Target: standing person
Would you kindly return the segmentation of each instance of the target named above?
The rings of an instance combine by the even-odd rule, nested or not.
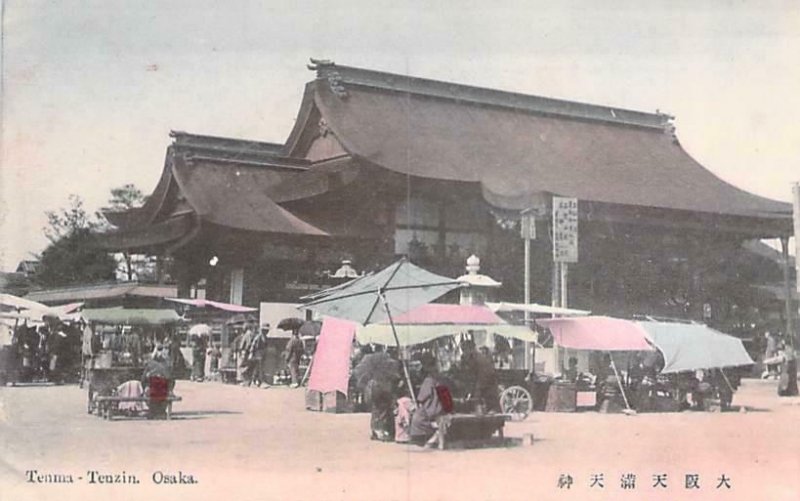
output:
[[[780,367],[780,372],[778,388],[778,396],[792,396],[797,395],[798,391],[797,384],[797,363],[795,350],[792,346],[784,343],[779,350],[778,356],[781,360]]]
[[[383,441],[393,441],[395,437],[394,412],[394,401],[397,394],[398,384],[401,379],[399,362],[385,351],[366,355],[354,370],[354,374],[359,375],[362,379],[367,379],[364,389],[365,398],[370,407],[371,415],[370,427],[371,431],[371,439]]]
[[[497,376],[491,356],[485,348],[480,351],[476,350],[474,342],[470,340],[467,340],[462,343],[462,360],[461,358],[462,371],[467,379],[474,382],[472,393],[478,405],[478,411],[500,411],[499,401]]]
[[[254,335],[250,323],[244,325],[244,333],[239,337],[237,347],[236,345],[237,355],[237,373],[240,377],[240,384],[244,386],[249,386],[251,381],[252,374],[250,370],[251,368],[249,363],[250,349]]]
[[[259,387],[268,388],[271,386],[269,382],[269,377],[267,373],[267,341],[266,337],[269,331],[270,325],[264,324],[257,334],[253,338],[249,350],[249,360],[251,379],[251,383],[255,383]]]
[[[299,366],[301,359],[305,352],[305,347],[303,342],[300,338],[299,333],[296,329],[287,344],[284,353],[284,358],[289,367],[292,382],[291,387],[296,389],[299,385]]]
[[[68,348],[67,335],[64,324],[56,320],[53,325],[47,344],[48,371],[50,379],[54,382],[61,382],[62,376],[61,370],[64,365],[64,358],[65,353]]]
[[[192,367],[191,380],[201,382],[204,380],[205,376],[206,341],[206,337],[202,335],[195,335],[193,340],[192,351]]]
[[[765,333],[766,341],[766,348],[764,358],[764,360],[772,359],[778,355],[779,347],[779,341],[777,336],[772,332],[769,331]],[[762,379],[768,379],[771,377],[778,377],[779,364],[771,363],[766,363],[764,372],[762,374]]]
[[[222,356],[219,344],[220,343],[212,342],[207,352],[207,377],[215,378],[213,380],[217,380],[219,373],[219,367],[221,356]]]
[[[123,354],[128,354],[131,365],[138,366],[141,360],[142,348],[138,327],[134,327],[122,334],[120,344],[120,352]]]

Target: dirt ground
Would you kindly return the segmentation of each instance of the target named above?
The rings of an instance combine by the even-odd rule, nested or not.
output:
[[[590,412],[567,414],[535,413],[525,421],[506,425],[507,438],[533,433],[534,444],[482,449],[440,451],[368,441],[368,414],[337,415],[304,411],[304,390],[244,388],[213,383],[178,382],[176,392],[183,396],[172,422],[137,419],[106,421],[86,413],[86,393],[76,386],[10,387],[0,388],[0,501],[105,499],[114,500],[194,499],[235,500],[321,500],[574,499],[717,499],[800,500],[800,401],[775,397],[775,382],[746,380],[733,401],[747,412],[607,415]],[[135,476],[139,484],[90,484],[91,470],[130,481]],[[30,483],[32,476],[72,475],[74,483]],[[157,484],[153,480],[181,476],[197,483]],[[699,488],[686,488],[686,475],[697,475]],[[633,488],[622,488],[622,476],[633,480]]]

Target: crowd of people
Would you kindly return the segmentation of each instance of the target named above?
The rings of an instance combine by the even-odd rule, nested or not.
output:
[[[1,376],[8,382],[17,383],[42,382],[60,383],[77,381],[80,374],[80,327],[76,325],[67,325],[55,317],[45,317],[44,322],[39,325],[28,325],[26,321],[14,328],[11,343],[3,352],[3,372]]]
[[[378,349],[374,352],[368,347],[362,347],[353,373],[371,413],[370,426],[370,437],[374,440],[414,444],[431,447],[438,441],[437,421],[442,415],[454,412],[458,404],[477,414],[500,412],[497,375],[491,356],[484,350],[476,349],[474,342],[468,339],[460,343],[460,360],[452,365],[446,373],[441,372],[436,356],[430,351],[422,351],[415,356],[411,364],[410,379],[415,392],[416,402],[412,398],[395,348]]]
[[[577,389],[594,389],[596,396],[596,408],[602,412],[620,412],[626,405],[639,412],[693,410],[708,410],[715,407],[725,410],[730,406],[734,393],[740,384],[741,374],[733,369],[709,369],[668,374],[660,374],[665,364],[661,352],[655,351],[645,354],[641,354],[630,359],[631,363],[623,370],[615,370],[610,354],[602,354],[602,361],[585,374],[578,371],[578,360],[574,357],[569,358],[567,367],[563,368],[559,379],[576,384]]]
[[[236,382],[243,386],[265,388],[269,388],[279,379],[283,380],[283,372],[290,381],[290,386],[296,388],[301,384],[300,363],[306,355],[306,346],[295,330],[280,354],[275,353],[276,347],[269,336],[270,324],[264,324],[257,328],[251,323],[247,323],[232,327],[233,336],[229,351],[232,356],[223,358],[222,345],[218,342],[210,342],[207,335],[191,335],[189,342],[192,352],[192,366],[191,379],[198,382],[212,379],[222,370],[227,368],[224,364],[231,363],[235,368]],[[278,359],[281,363],[275,364]],[[282,366],[278,370],[277,365]]]

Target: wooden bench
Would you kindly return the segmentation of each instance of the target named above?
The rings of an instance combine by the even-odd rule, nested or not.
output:
[[[502,442],[504,438],[504,428],[505,422],[510,420],[511,416],[507,414],[447,414],[437,418],[438,432],[438,448],[443,451],[448,445],[457,443],[465,447],[481,446],[496,441]],[[492,437],[497,434],[496,440]]]
[[[122,402],[141,402],[150,404],[151,398],[147,396],[135,397],[125,397],[112,395],[110,396],[96,396],[94,400],[97,406],[99,415],[109,420],[113,419],[114,415],[118,410],[118,404]],[[171,419],[172,407],[172,402],[182,401],[182,397],[175,395],[170,395],[160,402],[166,402],[166,419]]]

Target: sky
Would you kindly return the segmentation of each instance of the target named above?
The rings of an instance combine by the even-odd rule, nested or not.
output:
[[[106,205],[111,189],[131,182],[149,194],[161,174],[170,129],[283,143],[292,127],[305,83],[315,76],[305,67],[309,57],[326,58],[342,64],[524,93],[675,115],[680,144],[700,163],[726,181],[760,195],[790,202],[792,183],[800,180],[800,3],[793,1],[571,1],[477,2],[468,0],[424,2],[190,0],[80,1],[3,0],[2,77],[2,168],[0,172],[0,269],[8,270],[45,248],[45,211],[67,206],[69,194],[80,194],[91,211]]]

